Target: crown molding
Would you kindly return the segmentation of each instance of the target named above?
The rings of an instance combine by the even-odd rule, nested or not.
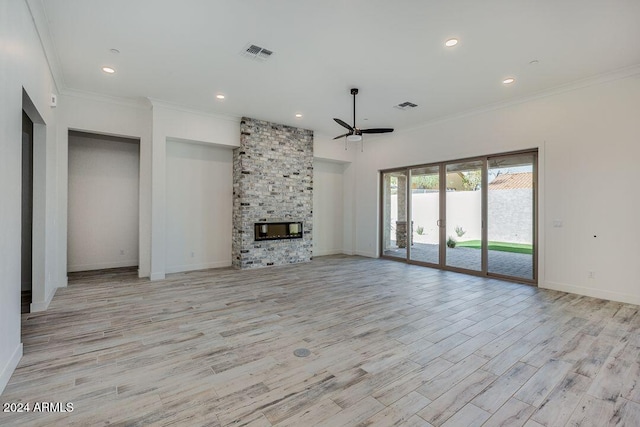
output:
[[[25,0],[25,3],[32,19],[34,26],[37,35],[51,75],[55,89],[58,94],[66,87],[61,70],[59,57],[54,45],[52,39],[45,10],[43,5],[42,0]]]
[[[634,76],[640,75],[640,64],[636,64],[631,66],[593,76],[578,80],[549,89],[538,92],[515,99],[495,103],[475,108],[459,113],[438,117],[427,121],[417,126],[404,129],[397,133],[404,133],[419,130],[436,124],[473,116],[522,104],[543,98],[559,95],[568,92],[602,84]]]
[[[145,98],[131,98],[119,97],[102,94],[86,91],[76,90],[67,88],[62,91],[61,96],[77,98],[98,102],[106,103],[128,107],[148,110],[157,107],[196,115],[239,123],[242,118],[239,116],[225,115],[187,107],[183,105],[170,102],[149,97]]]
[[[147,98],[129,98],[119,97],[95,93],[93,92],[76,90],[67,88],[62,91],[60,95],[67,97],[79,98],[87,100],[124,106],[128,107],[148,110],[152,108]]]
[[[236,123],[240,122],[242,117],[240,116],[228,115],[217,113],[210,112],[202,109],[191,108],[183,105],[171,102],[150,97],[147,98],[153,107],[158,107],[171,110],[178,111],[190,114],[199,115],[205,117],[212,118],[229,121]]]

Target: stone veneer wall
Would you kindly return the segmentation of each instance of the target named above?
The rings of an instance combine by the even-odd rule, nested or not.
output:
[[[306,262],[312,259],[313,131],[242,117],[240,147],[234,150],[233,157],[233,226],[232,259],[234,267],[242,269]],[[254,242],[254,222],[280,222],[283,221],[303,221],[303,239],[263,241]]]

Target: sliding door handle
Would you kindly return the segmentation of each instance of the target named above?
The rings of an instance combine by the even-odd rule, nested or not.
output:
[[[442,227],[442,220],[440,219],[437,220],[437,225],[438,227]]]

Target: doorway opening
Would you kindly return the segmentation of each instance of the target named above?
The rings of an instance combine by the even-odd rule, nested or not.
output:
[[[47,163],[46,124],[43,118],[23,87],[22,96],[21,140],[15,142],[21,146],[22,155],[20,167],[21,171],[21,295],[21,312],[26,313],[43,310],[46,306],[46,288],[45,277],[48,273],[48,279],[53,282],[53,271],[46,272],[45,223],[48,216],[45,209],[46,191]]]
[[[22,157],[21,212],[21,313],[29,313],[32,300],[33,288],[33,185],[34,180],[33,173],[33,147],[34,123],[23,109],[22,114]]]
[[[533,284],[537,284],[537,184],[537,149],[520,152],[510,153],[381,171],[380,242],[381,257],[432,267],[482,276],[488,276]]]
[[[67,273],[117,269],[133,270],[139,266],[139,211],[140,139],[70,130],[68,136],[68,204]]]

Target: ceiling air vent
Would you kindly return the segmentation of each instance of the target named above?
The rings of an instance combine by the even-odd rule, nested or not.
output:
[[[415,104],[411,102],[404,102],[394,106],[394,108],[396,108],[402,110],[406,110],[411,109],[417,107],[417,104]]]
[[[260,60],[265,62],[273,53],[272,51],[250,43],[250,44],[246,45],[241,54],[252,59]]]

